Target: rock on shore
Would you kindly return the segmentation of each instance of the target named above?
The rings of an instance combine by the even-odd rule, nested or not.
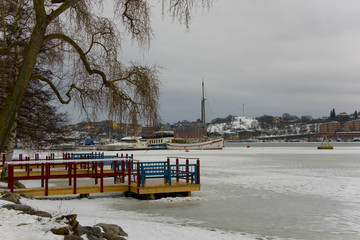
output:
[[[51,214],[40,210],[36,210],[27,205],[21,204],[21,197],[12,193],[7,192],[0,196],[0,210],[1,214],[0,223],[0,232],[8,232],[5,230],[14,231],[23,231],[28,236],[32,236],[35,234],[30,231],[43,231],[42,234],[46,240],[51,234],[53,239],[76,240],[86,239],[91,240],[125,240],[128,235],[120,226],[113,224],[99,223],[93,226],[83,226],[78,223],[76,214],[72,214],[55,217]]]

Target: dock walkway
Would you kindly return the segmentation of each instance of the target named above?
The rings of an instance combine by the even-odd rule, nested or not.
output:
[[[8,191],[16,193],[26,193],[34,197],[45,196],[77,194],[88,195],[94,193],[119,192],[130,192],[139,195],[149,195],[169,193],[185,193],[190,195],[192,191],[200,191],[200,162],[198,158],[180,158],[169,157],[164,161],[143,162],[138,160],[133,159],[133,155],[119,156],[120,155],[108,156],[101,154],[69,154],[65,153],[61,159],[55,159],[54,155],[41,159],[38,157],[33,160],[28,158],[24,161],[16,161],[8,162]],[[15,189],[14,186],[15,181],[20,181],[26,183],[26,181],[33,181],[31,185],[37,184],[38,187],[22,189]]]

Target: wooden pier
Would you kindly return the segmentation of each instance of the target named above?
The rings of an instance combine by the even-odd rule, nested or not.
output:
[[[184,193],[189,196],[192,191],[200,191],[200,161],[196,158],[168,158],[164,161],[143,162],[138,160],[134,160],[132,155],[121,156],[117,155],[111,156],[106,156],[103,154],[92,154],[64,154],[61,159],[55,159],[54,154],[41,160],[38,156],[33,161],[26,157],[26,160],[8,162],[8,190],[17,194],[26,193],[34,197],[46,196],[79,194],[85,196],[95,193],[124,192],[129,192],[139,196],[144,195],[148,195],[178,193]],[[20,181],[26,184],[26,181],[33,181],[30,185],[39,185],[36,187],[21,189],[15,189],[14,186],[15,181]]]

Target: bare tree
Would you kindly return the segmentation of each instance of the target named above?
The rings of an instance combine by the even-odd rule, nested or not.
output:
[[[158,103],[159,91],[158,68],[154,66],[142,66],[132,61],[128,66],[118,61],[118,57],[122,34],[129,35],[142,46],[149,44],[152,34],[150,22],[150,9],[149,2],[145,0],[130,0],[106,1],[106,4],[113,3],[115,11],[114,15],[120,23],[116,25],[109,17],[104,17],[103,1],[85,0],[4,0],[0,3],[2,28],[1,45],[0,53],[2,58],[12,54],[17,48],[20,53],[19,70],[12,88],[7,93],[0,112],[0,150],[2,150],[13,125],[18,111],[30,81],[37,79],[48,84],[61,103],[66,104],[73,100],[88,114],[106,111],[109,116],[118,120],[128,120],[135,124],[140,118],[154,121],[158,120]],[[191,9],[198,7],[208,7],[211,0],[162,0],[163,12],[167,12],[188,26],[191,16]],[[6,25],[16,25],[15,22],[23,25],[22,36],[17,40],[13,33],[4,30]],[[50,79],[40,74],[35,73],[34,69],[41,63],[41,69],[49,69],[58,74],[57,78]],[[20,10],[27,9],[26,14],[14,16],[7,14],[14,7]],[[124,31],[120,32],[118,26],[121,25]]]
[[[61,113],[58,110],[53,101],[55,96],[51,94],[45,83],[38,80],[35,80],[30,82],[23,101],[19,109],[17,120],[17,128],[16,126],[17,138],[26,138],[26,143],[30,144],[30,146],[39,146],[43,145],[45,139],[47,139],[48,143],[53,143],[59,140],[55,138],[50,139],[50,136],[56,134],[61,134],[63,125],[67,122],[67,114]],[[48,75],[51,73],[43,73]]]
[[[65,114],[58,113],[57,110],[51,103],[54,98],[49,89],[42,83],[38,80],[32,80],[26,90],[24,98],[18,112],[10,134],[7,138],[5,150],[6,150],[6,159],[11,161],[13,153],[13,149],[15,145],[18,134],[31,140],[31,142],[37,145],[43,139],[45,134],[49,134],[60,131],[59,124],[64,123],[66,119]],[[31,14],[32,9],[25,5],[26,1],[9,1],[3,10],[7,14],[3,16],[3,38],[0,39],[4,47],[6,42],[19,42],[24,39],[29,31],[26,24],[27,20]],[[0,109],[2,108],[8,94],[14,86],[19,70],[21,59],[20,50],[20,46],[16,46],[13,51],[6,55],[1,57],[0,62],[1,71],[0,100]],[[33,71],[51,78],[52,74],[50,71],[43,71],[38,68]]]

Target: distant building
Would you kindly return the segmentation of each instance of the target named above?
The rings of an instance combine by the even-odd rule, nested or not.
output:
[[[320,125],[319,128],[319,134],[320,136],[324,136],[324,135],[328,137],[329,138],[336,138],[336,132],[339,131],[340,131],[340,123],[336,121],[332,121],[334,122],[325,123]]]
[[[344,125],[344,131],[347,132],[356,131],[360,131],[360,120],[352,120],[354,121],[345,122]]]
[[[340,123],[335,121],[327,123],[321,124],[319,128],[319,133],[315,135],[318,137],[327,136],[327,138],[346,140],[352,139],[360,137],[360,120],[352,120],[354,121],[349,121],[344,123],[344,124],[342,129]]]
[[[281,119],[277,117],[274,117],[273,120],[274,125],[275,124],[279,124],[281,121]]]
[[[176,138],[199,138],[205,135],[206,135],[206,130],[205,128],[199,119],[195,122],[184,122],[178,123],[175,127],[171,129],[174,133]]]

